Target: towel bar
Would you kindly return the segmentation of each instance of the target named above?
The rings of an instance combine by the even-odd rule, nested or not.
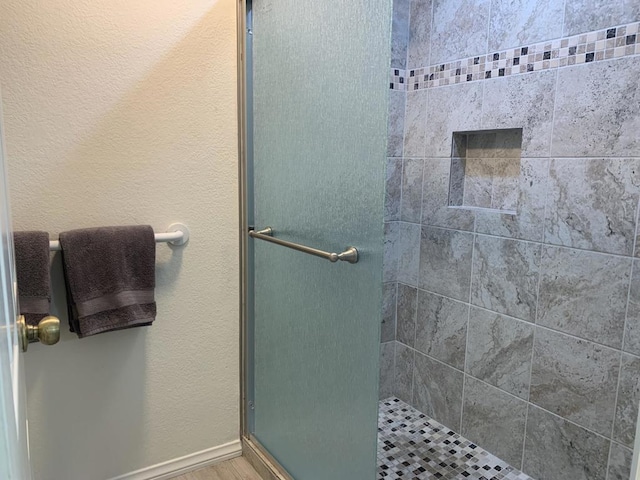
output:
[[[169,243],[178,246],[186,244],[189,239],[189,228],[185,225],[180,223],[176,223],[169,226],[166,233],[155,233],[155,239],[156,243]],[[61,251],[61,247],[59,241],[50,241],[50,251]]]
[[[323,258],[333,263],[340,261],[348,262],[353,264],[357,263],[359,259],[358,250],[354,247],[349,247],[344,251],[340,253],[333,253],[302,245],[272,237],[274,233],[272,227],[268,227],[258,231],[253,230],[249,231],[249,237],[256,239],[260,239],[268,242],[273,243],[305,253]]]

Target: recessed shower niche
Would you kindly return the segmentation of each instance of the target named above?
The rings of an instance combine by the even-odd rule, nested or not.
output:
[[[501,213],[515,214],[517,209],[522,139],[522,129],[502,129],[453,133],[453,138],[450,183],[449,188],[449,206],[458,208],[495,210]]]

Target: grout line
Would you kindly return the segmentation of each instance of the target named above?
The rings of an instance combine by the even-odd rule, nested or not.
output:
[[[557,69],[555,73],[554,101],[552,114],[551,121],[551,130],[549,133],[549,160],[550,164],[552,160],[553,145],[553,141],[556,124],[556,114],[558,101],[559,79],[559,69]],[[545,206],[546,208],[546,201]]]
[[[627,450],[631,451],[632,454],[634,449],[627,446],[614,439],[611,439],[611,443],[612,445],[614,444]]]
[[[401,222],[403,217],[402,212],[403,214],[403,205],[404,181],[405,161],[405,157],[401,158],[400,187],[399,211],[398,214],[398,221]],[[404,148],[404,133],[403,135],[403,150]],[[405,102],[406,104],[406,99]]]
[[[472,250],[470,270],[469,285],[467,316],[467,320],[465,340],[465,348],[464,352],[465,356],[463,364],[463,383],[461,395],[460,429],[462,429],[464,409],[466,378],[467,366],[470,319],[473,281],[473,275],[476,245],[476,237],[473,233],[472,242]],[[474,219],[474,231],[475,229],[475,217]]]
[[[557,418],[561,419],[561,420],[588,432],[599,437],[606,440],[607,442],[611,443],[611,439],[601,434],[583,426],[563,417],[536,404],[530,402],[527,404]]]
[[[429,32],[429,38],[428,40],[429,46],[428,61],[430,65],[431,61],[431,60],[433,48],[432,42],[434,30],[435,16],[435,6],[436,0],[432,0],[431,3],[431,14]]]
[[[483,380],[469,374],[466,374],[460,370],[440,360],[429,355],[416,350],[405,344],[401,344],[405,347],[413,351],[414,355],[421,355],[428,358],[433,361],[471,378],[487,386],[497,390],[515,399],[528,405],[539,409],[579,428],[604,439],[610,442],[613,441],[611,438],[601,434],[562,416],[532,402],[528,402],[522,398],[517,396]],[[618,442],[614,442],[623,446],[625,446]]]
[[[398,308],[398,289],[399,283],[396,279],[395,285],[394,302],[394,335],[393,339],[395,342],[398,338],[398,314],[397,316]]]
[[[422,226],[424,198],[425,183],[426,169],[426,159],[422,159],[422,180],[421,189],[420,212],[420,216],[419,214],[420,221],[420,225]],[[419,264],[418,270],[420,273],[420,266]]]
[[[549,194],[551,179],[550,177],[551,173],[551,166],[553,159],[551,158],[547,158],[547,164],[546,175],[544,181],[544,194],[545,200],[543,209],[542,228],[542,245],[551,245],[546,242],[546,231],[547,215],[549,207]],[[551,135],[550,148],[551,150],[552,136]],[[542,251],[541,253],[541,264],[542,262]],[[537,307],[536,309],[536,320],[537,318]],[[552,118],[552,125],[555,120]],[[554,110],[555,108],[555,100],[554,102]],[[551,134],[552,135],[553,130],[553,126]],[[557,88],[557,82],[556,85]]]
[[[634,239],[633,246],[632,257],[637,258],[636,256],[637,250],[640,246],[638,240],[640,236],[640,198],[639,198],[636,217],[636,235]]]
[[[459,427],[459,431],[462,435],[463,428],[463,424],[464,410],[465,387],[467,382],[467,374],[463,372],[462,377],[463,375],[462,389],[460,402],[461,402],[460,406],[461,410],[460,412]]]
[[[547,159],[547,173],[544,182],[544,186],[543,190],[545,199],[543,210],[542,233],[542,243],[540,246],[540,252],[538,276],[538,280],[536,288],[536,308],[533,320],[534,327],[533,331],[529,373],[527,400],[527,408],[525,416],[525,426],[521,462],[521,469],[524,468],[524,464],[526,451],[526,443],[528,424],[528,420],[531,401],[531,393],[532,377],[534,361],[534,356],[536,341],[536,335],[538,324],[538,318],[540,302],[540,288],[542,281],[543,273],[542,264],[542,260],[545,237],[546,216],[548,203],[549,171],[551,159]],[[557,80],[555,91],[557,92]],[[555,97],[554,99],[554,110],[555,108]]]
[[[399,282],[412,288],[416,288],[421,292],[423,292],[448,299],[448,300],[467,305],[471,307],[510,319],[534,327],[534,328],[556,333],[572,338],[576,340],[585,341],[603,348],[617,352],[621,352],[639,359],[640,355],[624,351],[621,349],[592,340],[546,326],[537,324],[536,323],[491,310],[479,305],[471,304],[461,300],[453,298],[443,294],[424,289]]]
[[[613,439],[615,430],[616,416],[620,391],[623,361],[627,330],[627,325],[629,314],[629,309],[631,298],[631,290],[634,278],[633,276],[635,261],[632,259],[629,274],[629,281],[625,314],[625,319],[623,325],[623,331],[618,372],[617,384],[611,428],[611,433],[610,438]],[[638,227],[638,220],[640,217],[640,199],[639,201],[636,213],[636,234]],[[633,252],[635,252],[637,241],[637,234],[633,243]],[[607,466],[610,463],[612,446],[611,444]]]
[[[617,383],[616,388],[616,392],[613,411],[612,413],[610,434],[609,438],[612,439],[614,435],[616,415],[617,408],[620,388],[620,380],[622,372],[622,363],[623,353],[621,350],[619,353],[619,363]]]
[[[419,291],[416,287],[415,302],[415,309],[413,313],[413,323],[414,321],[413,328],[413,343],[414,347],[415,347],[417,339],[417,318],[419,295]],[[414,364],[414,368],[415,370],[415,366]]]
[[[416,355],[421,355],[428,358],[433,361],[451,369],[461,374],[471,378],[503,393],[521,402],[526,403],[531,403],[524,399],[514,394],[486,381],[475,376],[469,373],[466,373],[458,368],[451,365],[430,355],[420,351],[401,342],[397,342],[408,348],[414,350]],[[537,405],[532,403],[534,406],[539,406]]]
[[[528,155],[530,156],[522,156],[520,160],[541,160],[545,159],[588,160],[592,159],[607,160],[633,160],[640,159],[640,155],[615,156],[595,155],[591,156],[587,155],[582,155],[578,156],[574,155],[568,156],[559,155],[547,156],[548,155],[540,156]],[[393,157],[386,157],[392,159],[398,159],[402,158],[413,159],[436,160],[451,160],[451,156],[426,155],[422,157],[421,156]],[[501,128],[491,129],[489,130],[505,130]],[[474,131],[469,132],[465,131],[464,133],[474,133]],[[483,207],[482,210],[486,210]]]
[[[523,440],[522,452],[520,466],[520,471],[523,471],[524,467],[525,459],[526,448],[527,430],[528,420],[531,403],[528,400],[527,403],[525,415],[525,422]]]
[[[580,252],[586,252],[598,255],[604,255],[624,259],[632,259],[637,258],[632,255],[628,255],[592,250],[564,245],[555,244],[513,237],[494,235],[481,232],[476,232],[469,230],[464,230],[434,225],[421,225],[424,227],[442,230],[446,230],[456,232],[467,234],[474,234],[483,237],[515,241],[548,247],[570,250]],[[400,221],[400,223],[406,223],[414,225],[418,225],[417,223]]]
[[[613,442],[611,441],[610,440],[606,464],[605,480],[610,480],[610,475],[609,475],[611,460],[612,453],[613,447]]]
[[[527,408],[525,416],[525,421],[523,442],[521,462],[521,469],[524,468],[524,462],[526,451],[526,443],[528,424],[529,410],[529,406],[531,403],[531,393],[532,377],[534,361],[534,353],[535,351],[538,314],[540,285],[542,277],[542,272],[540,268],[539,273],[536,295],[536,312],[534,317],[532,341],[530,361],[527,400]],[[540,263],[542,263],[542,250],[541,248],[540,259]]]
[[[407,30],[406,43],[404,68],[405,72],[405,83],[406,81],[406,72],[408,71],[409,61],[409,50],[411,42],[411,29],[412,11],[411,7],[412,1],[408,0],[408,12],[406,26]],[[394,15],[392,11],[392,22]]]
[[[410,395],[410,399],[412,404],[415,404],[415,388],[414,390],[415,385],[416,369],[416,351],[412,347],[408,347],[412,350],[412,361],[411,378]]]
[[[487,21],[487,25],[486,36],[487,34],[486,48],[485,50],[487,55],[490,54],[489,45],[490,40],[491,22],[491,16],[493,8],[493,1],[489,0],[489,9]]]
[[[566,15],[566,11],[568,6],[568,2],[569,1],[565,0],[563,6],[562,20],[561,27],[561,39],[566,37],[566,30],[565,25]]]
[[[397,343],[396,339],[393,342],[393,368],[392,366],[393,376],[391,388],[393,394],[396,395],[397,389],[396,382],[397,378],[396,365]]]

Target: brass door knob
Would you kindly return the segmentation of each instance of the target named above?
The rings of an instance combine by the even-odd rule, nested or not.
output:
[[[22,351],[26,352],[30,342],[38,341],[46,345],[52,345],[57,343],[60,338],[60,323],[59,319],[53,316],[47,316],[40,321],[37,326],[27,325],[24,316],[20,315],[17,322],[18,330],[18,334],[21,345]]]

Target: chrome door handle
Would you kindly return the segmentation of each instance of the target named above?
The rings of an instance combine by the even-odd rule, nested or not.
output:
[[[24,316],[20,315],[17,321],[18,335],[21,346],[23,352],[27,352],[29,341],[38,341],[46,345],[52,345],[57,343],[60,338],[60,320],[53,316],[48,316],[42,319],[37,326],[27,325]]]
[[[326,259],[333,263],[340,261],[348,262],[354,264],[358,262],[359,258],[358,250],[352,246],[346,248],[346,250],[340,253],[332,253],[295,243],[283,240],[273,237],[274,231],[270,226],[266,228],[258,231],[253,230],[249,231],[249,236],[253,238],[260,239],[268,242],[273,243],[302,252]]]

